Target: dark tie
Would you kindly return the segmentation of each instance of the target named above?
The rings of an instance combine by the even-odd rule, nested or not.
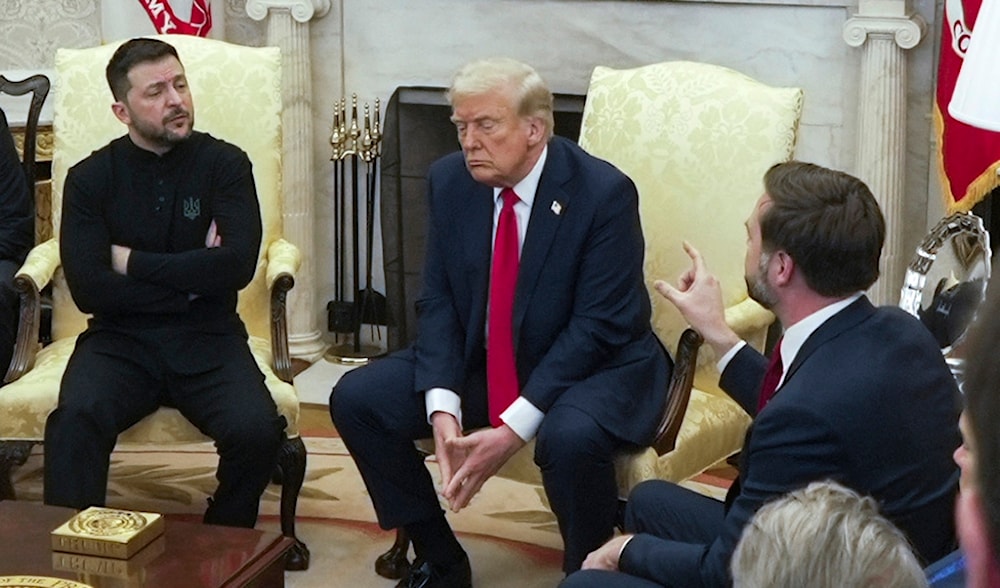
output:
[[[490,284],[487,353],[488,401],[489,420],[494,427],[501,424],[500,415],[519,395],[513,340],[513,307],[519,261],[519,252],[517,222],[513,207],[519,198],[511,188],[505,188],[501,193],[503,207],[499,216],[493,253]]]
[[[780,350],[781,348],[782,339],[779,338],[772,352],[769,364],[762,383],[761,391],[759,396],[758,411],[759,413],[775,394],[779,382],[783,373],[783,368]]]

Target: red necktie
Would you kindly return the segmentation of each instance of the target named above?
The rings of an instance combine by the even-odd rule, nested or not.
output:
[[[513,208],[519,198],[511,188],[505,188],[500,195],[503,200],[503,207],[498,218],[493,254],[490,283],[487,353],[488,403],[488,412],[491,425],[497,426],[501,425],[500,415],[519,395],[513,340],[513,307],[519,261],[519,251],[517,221]]]
[[[759,396],[758,413],[775,394],[779,382],[783,373],[783,368],[780,350],[782,340],[779,339],[772,352],[769,364],[762,383],[761,391]]]

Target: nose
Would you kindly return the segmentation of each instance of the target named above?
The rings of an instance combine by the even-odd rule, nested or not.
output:
[[[172,86],[168,86],[166,92],[166,98],[169,105],[173,105],[181,103],[181,94],[177,89]]]
[[[475,125],[469,125],[460,136],[460,143],[463,150],[467,151],[473,149],[479,145],[478,131],[477,133],[474,128]]]
[[[957,465],[961,468],[965,467],[968,461],[968,452],[964,444],[962,444],[954,451],[953,455],[953,459]]]

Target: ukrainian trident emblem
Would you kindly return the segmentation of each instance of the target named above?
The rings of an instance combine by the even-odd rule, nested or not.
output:
[[[184,200],[183,203],[183,216],[190,220],[194,220],[200,216],[200,199],[192,197]]]

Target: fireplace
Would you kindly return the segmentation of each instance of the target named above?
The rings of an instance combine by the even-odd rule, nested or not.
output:
[[[451,110],[445,97],[445,88],[425,87],[399,87],[392,95],[385,110],[380,178],[380,213],[387,310],[387,345],[389,351],[399,349],[416,338],[415,300],[419,293],[425,248],[426,224],[425,176],[432,162],[446,154],[459,149],[456,133],[450,120]],[[576,141],[579,135],[585,95],[556,94],[554,104],[555,133]]]

